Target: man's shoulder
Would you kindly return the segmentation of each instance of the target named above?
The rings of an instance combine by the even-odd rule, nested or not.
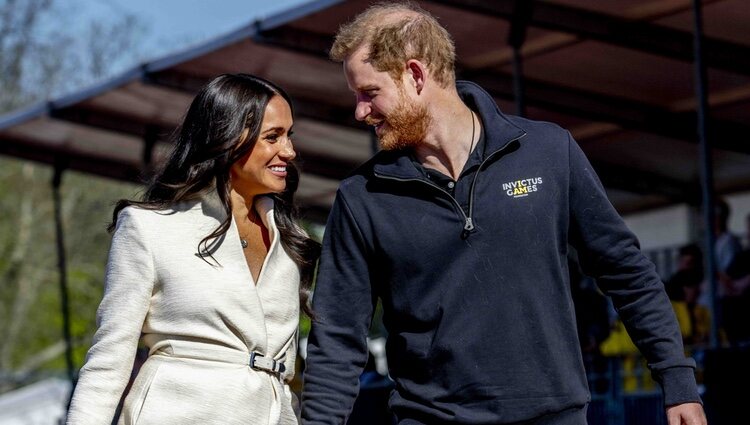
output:
[[[164,208],[148,208],[135,205],[128,206],[119,212],[117,223],[136,227],[145,234],[159,235],[166,231],[171,231],[182,233],[187,230],[199,228],[201,232],[209,231],[221,221],[215,217],[205,214],[201,207],[200,200],[193,200],[176,203]]]
[[[527,153],[520,158],[535,158],[538,160],[542,158],[560,158],[561,155],[565,155],[568,151],[573,140],[568,130],[555,123],[538,120],[512,115],[506,115],[503,117],[515,127],[520,128],[523,132],[521,137],[517,139],[520,144],[521,151]]]
[[[499,128],[509,128],[514,127],[522,130],[530,135],[535,135],[540,134],[548,136],[554,135],[567,137],[567,131],[556,123],[541,120],[531,119],[524,117],[507,113],[501,109],[490,94],[477,84],[470,81],[461,80],[457,82],[457,89],[464,100],[474,105],[482,117],[486,124],[493,125]],[[510,123],[510,127],[506,126]]]
[[[537,132],[552,133],[558,135],[567,134],[568,131],[557,123],[541,120],[532,119],[515,115],[510,115],[506,114],[505,117],[514,124],[528,132],[532,131]]]
[[[368,182],[375,178],[375,168],[379,165],[389,165],[394,164],[399,157],[403,155],[403,152],[393,151],[379,151],[368,160],[356,168],[346,177],[341,182],[340,189],[353,190],[362,190]]]

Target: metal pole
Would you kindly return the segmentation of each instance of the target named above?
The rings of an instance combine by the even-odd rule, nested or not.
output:
[[[57,160],[55,164],[54,175],[52,181],[57,248],[58,265],[61,295],[61,308],[63,319],[63,333],[66,346],[65,352],[65,356],[68,378],[71,383],[71,396],[68,400],[68,408],[72,396],[72,392],[75,387],[76,381],[76,373],[73,361],[73,353],[70,318],[68,292],[65,250],[60,189],[63,173],[66,167],[62,161]]]
[[[707,114],[708,110],[706,68],[703,61],[702,46],[703,27],[702,20],[702,8],[700,0],[693,0],[694,22],[694,61],[695,87],[697,103],[697,130],[699,139],[702,183],[702,198],[705,233],[706,270],[710,285],[709,296],[709,308],[712,320],[711,324],[710,347],[715,350],[719,345],[718,336],[719,322],[721,318],[721,310],[717,298],[716,260],[714,251],[715,241],[714,224],[715,220],[713,170],[710,144],[707,136],[708,130]]]
[[[533,0],[516,0],[513,6],[513,13],[508,38],[508,44],[512,47],[513,55],[513,86],[516,109],[516,114],[520,116],[526,116],[525,91],[523,76],[521,48],[526,38],[526,33],[533,11]]]
[[[523,78],[522,62],[522,58],[520,50],[520,46],[513,46],[513,83],[514,97],[516,108],[516,113],[518,116],[525,117],[526,115],[525,94]]]

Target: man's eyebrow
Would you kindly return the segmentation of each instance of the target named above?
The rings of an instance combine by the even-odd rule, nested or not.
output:
[[[355,93],[360,92],[371,91],[380,89],[381,88],[377,86],[372,84],[368,84],[364,86],[359,86],[352,88],[348,89]]]

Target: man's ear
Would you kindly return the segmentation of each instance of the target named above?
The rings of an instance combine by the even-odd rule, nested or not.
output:
[[[424,88],[427,76],[427,69],[421,61],[414,59],[410,59],[406,64],[407,79],[407,83],[414,87],[417,94],[420,94],[423,89]]]

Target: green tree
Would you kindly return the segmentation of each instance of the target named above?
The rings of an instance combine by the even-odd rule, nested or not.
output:
[[[47,375],[64,373],[64,349],[51,182],[53,170],[48,166],[0,156],[0,326],[0,393]],[[74,23],[79,30],[78,36],[69,30],[78,17],[70,2],[59,0],[0,0],[0,114],[58,95],[71,92],[110,76],[122,66],[136,62],[140,55],[135,49],[138,37],[146,29],[133,15],[118,14],[106,25],[97,21]],[[64,176],[61,196],[68,268],[69,293],[76,366],[81,365],[95,328],[95,311],[102,294],[103,273],[110,237],[106,231],[116,199],[135,196],[140,186],[68,171]]]

